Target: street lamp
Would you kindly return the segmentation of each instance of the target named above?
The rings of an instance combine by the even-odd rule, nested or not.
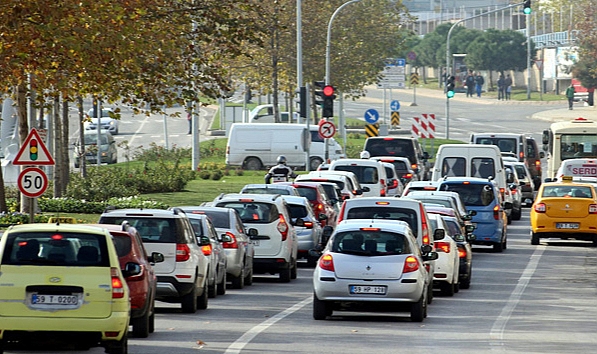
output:
[[[350,4],[357,2],[362,0],[350,0],[337,8],[332,15],[329,21],[327,30],[326,51],[325,75],[325,84],[328,85],[330,84],[330,55],[331,29],[333,21],[335,17],[342,9]]]

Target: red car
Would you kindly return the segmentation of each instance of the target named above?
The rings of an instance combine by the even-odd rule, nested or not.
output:
[[[310,202],[314,212],[319,219],[319,214],[325,214],[327,218],[320,221],[322,227],[325,226],[330,226],[335,227],[337,222],[338,213],[334,207],[332,201],[328,198],[323,186],[316,182],[280,182],[279,184],[285,184],[290,185],[296,188],[301,196],[306,197]]]
[[[157,282],[157,279],[151,263],[163,262],[164,257],[161,253],[155,252],[148,256],[143,245],[141,237],[135,228],[126,223],[122,225],[100,224],[94,225],[108,230],[112,236],[118,254],[121,267],[130,261],[139,264],[141,268],[141,274],[125,278],[130,291],[131,307],[130,322],[133,328],[133,336],[141,338],[146,338],[150,333],[154,332],[155,314],[154,306]]]

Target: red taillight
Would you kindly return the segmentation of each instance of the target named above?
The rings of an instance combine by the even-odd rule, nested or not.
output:
[[[316,206],[316,211],[324,212],[322,211],[324,211],[324,207],[323,204],[319,203],[317,203]]]
[[[202,251],[205,256],[210,256],[212,253],[212,248],[211,244],[209,245],[203,245],[201,248]]]
[[[546,207],[545,203],[536,203],[533,207],[534,211],[538,213],[545,213],[546,211]]]
[[[499,215],[500,209],[499,205],[495,205],[497,206],[494,206],[493,211],[493,216],[495,220],[499,220]]]
[[[408,179],[412,179],[412,176],[414,176],[410,173],[406,173],[408,174],[403,175],[403,178]]]
[[[176,262],[184,262],[189,260],[190,258],[190,249],[187,244],[177,244],[176,247]]]
[[[417,164],[411,164],[411,166],[412,170],[416,170],[417,168]]]
[[[435,244],[436,251],[441,252],[449,253],[450,251],[450,243],[448,242],[441,241],[437,241],[433,244]]]
[[[279,218],[280,220],[277,226],[277,230],[281,233],[282,237],[282,241],[284,241],[287,239],[288,233],[289,228],[287,223],[286,222],[284,217],[283,214],[279,214]]]
[[[123,298],[124,296],[125,291],[122,280],[119,275],[119,272],[117,268],[112,267],[111,270],[112,295],[112,298]]]
[[[390,188],[393,189],[397,188],[398,186],[398,180],[396,179],[394,179],[392,184]]]
[[[597,214],[597,204],[590,204],[589,207],[589,214]]]
[[[429,230],[428,225],[426,221],[427,220],[425,216],[426,212],[422,203],[420,205],[421,220],[422,225],[422,244],[430,244]]]
[[[541,162],[540,160],[536,160],[535,162],[535,166],[540,169],[541,167]]]
[[[236,249],[238,248],[238,244],[236,238],[234,234],[230,232],[226,232],[226,235],[230,237],[231,239],[231,241],[222,243],[223,247],[224,248]]]
[[[337,219],[337,223],[339,223],[344,219],[344,215],[346,204],[346,202],[343,202],[341,207],[340,210],[339,215]]]
[[[459,247],[458,252],[459,258],[466,258],[467,254],[467,253],[466,249],[462,247],[463,248]]]
[[[334,267],[333,258],[331,254],[325,254],[320,258],[319,262],[319,266],[321,269],[333,272],[335,271]]]
[[[522,150],[519,154],[519,159],[522,160],[524,159],[524,153]]]
[[[304,221],[304,227],[308,229],[312,229],[314,225],[314,223],[310,221]]]
[[[403,269],[403,273],[407,273],[417,271],[419,268],[419,263],[416,257],[412,256],[408,256],[405,261]]]

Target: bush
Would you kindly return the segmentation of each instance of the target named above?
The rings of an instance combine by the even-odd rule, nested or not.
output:
[[[210,171],[206,170],[201,170],[199,173],[199,177],[204,180],[210,179],[211,175]]]
[[[29,223],[29,214],[24,214],[15,212],[6,214],[4,213],[0,214],[0,224],[4,225],[25,224]],[[49,218],[47,216],[36,214],[34,217],[34,223],[47,223]]]
[[[211,173],[211,180],[220,180],[223,176],[222,172],[220,170],[216,170]]]
[[[39,198],[38,203],[39,207],[42,212],[82,213],[87,214],[101,214],[107,207],[112,206],[119,209],[131,208],[158,209],[167,209],[169,206],[163,203],[147,200],[137,197],[115,197],[113,198],[109,198],[104,201],[93,201],[79,200],[68,198]]]

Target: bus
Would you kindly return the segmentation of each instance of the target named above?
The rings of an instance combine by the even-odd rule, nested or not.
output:
[[[597,159],[597,122],[580,117],[570,121],[564,121],[551,124],[550,128],[544,131],[542,136],[543,148],[547,153],[547,165],[546,178],[552,179],[556,178],[556,174],[563,160],[578,158],[585,158]]]

